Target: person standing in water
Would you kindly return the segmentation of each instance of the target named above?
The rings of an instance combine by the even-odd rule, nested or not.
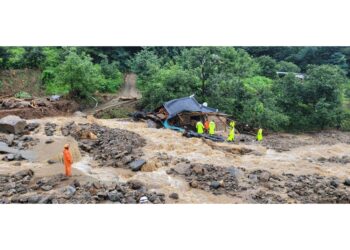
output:
[[[72,156],[69,149],[69,144],[65,144],[64,147],[63,155],[63,159],[65,167],[65,174],[67,177],[71,177],[72,175],[72,168],[71,166],[73,162],[72,160]]]

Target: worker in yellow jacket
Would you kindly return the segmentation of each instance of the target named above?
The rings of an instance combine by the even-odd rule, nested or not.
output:
[[[257,133],[257,136],[256,137],[257,141],[262,141],[263,139],[263,131],[260,127]]]
[[[215,133],[216,124],[215,123],[212,119],[209,124],[209,135],[214,135]]]
[[[203,134],[204,132],[204,126],[202,122],[200,121],[199,120],[196,124],[197,133],[199,134]]]
[[[235,122],[233,121],[231,121],[229,125],[230,125],[230,129],[229,134],[227,140],[227,141],[232,142],[234,141],[235,137]]]

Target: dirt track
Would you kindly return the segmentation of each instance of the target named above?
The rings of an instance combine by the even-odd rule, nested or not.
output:
[[[136,75],[132,73],[128,74],[127,74],[125,78],[125,82],[121,87],[119,91],[113,99],[93,109],[86,111],[87,114],[95,114],[102,111],[113,108],[128,105],[130,105],[136,102],[136,100],[140,99],[141,95],[139,91],[137,90],[136,85]],[[121,100],[120,98],[130,99],[128,100]]]

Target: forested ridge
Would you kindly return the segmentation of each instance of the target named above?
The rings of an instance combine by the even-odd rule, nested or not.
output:
[[[15,69],[39,69],[41,73],[40,86],[48,94],[61,94],[81,102],[86,102],[98,92],[116,92],[122,83],[125,73],[134,72],[138,77],[137,84],[143,95],[140,105],[140,109],[151,110],[168,100],[194,94],[199,102],[207,102],[209,106],[216,107],[221,111],[233,116],[235,120],[256,127],[261,126],[274,131],[303,131],[333,128],[350,129],[350,113],[347,106],[349,97],[350,47],[0,47],[0,69],[4,71]]]

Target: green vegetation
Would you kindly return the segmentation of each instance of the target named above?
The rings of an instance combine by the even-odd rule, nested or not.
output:
[[[17,92],[15,95],[16,98],[24,99],[33,97],[28,93],[24,91],[19,91],[21,92]]]
[[[163,57],[157,50],[147,48],[136,54],[130,64],[132,70],[138,74],[138,85],[143,94],[142,107],[150,110],[158,106],[167,100],[194,94],[198,100],[229,114],[239,121],[255,127],[262,127],[277,131],[279,130],[298,131],[313,130],[329,128],[339,128],[346,129],[350,128],[350,121],[347,104],[350,96],[348,75],[349,71],[350,50],[343,48],[331,47],[327,48],[319,47],[266,47],[243,48],[221,47],[196,47],[192,48],[182,48],[174,53],[165,53]],[[304,74],[304,79],[296,77],[295,72]],[[277,71],[285,72],[285,75],[277,75]]]
[[[87,101],[97,92],[116,92],[123,81],[124,73],[133,72],[137,74],[137,84],[143,95],[140,105],[142,109],[151,110],[169,100],[194,94],[199,102],[206,102],[211,106],[231,115],[238,121],[256,127],[262,127],[273,130],[299,131],[335,128],[350,130],[350,112],[349,108],[350,98],[350,48],[345,47],[182,47],[0,47],[0,69],[35,69],[41,72],[40,88],[49,94],[61,94],[81,102]],[[107,116],[124,116],[120,110]],[[277,76],[278,71],[284,73]]]

